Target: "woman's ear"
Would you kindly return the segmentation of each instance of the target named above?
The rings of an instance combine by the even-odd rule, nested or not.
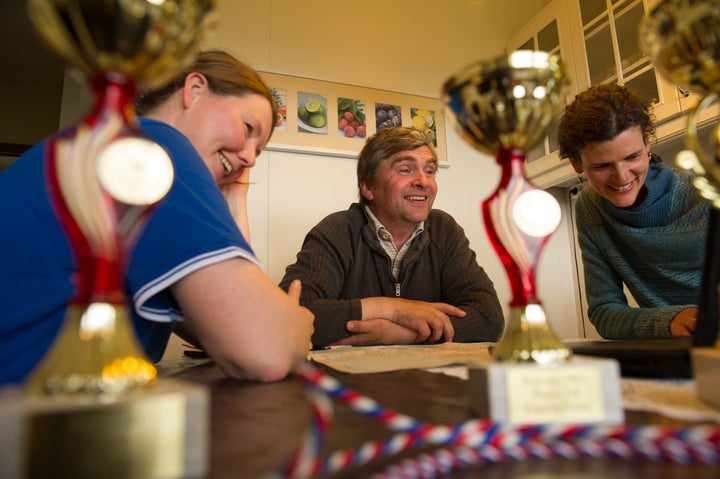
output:
[[[201,95],[208,91],[208,82],[206,77],[200,73],[192,72],[186,76],[183,88],[183,107],[186,109],[190,108]]]
[[[578,175],[582,174],[583,172],[582,164],[576,160],[572,158],[568,158],[573,168]]]

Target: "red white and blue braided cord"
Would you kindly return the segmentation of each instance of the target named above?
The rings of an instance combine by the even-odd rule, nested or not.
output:
[[[344,386],[337,380],[306,363],[296,374],[309,386],[308,392],[313,411],[313,427],[282,473],[282,477],[298,479],[325,476],[415,447],[429,445],[438,446],[437,450],[404,460],[389,467],[374,478],[435,478],[457,469],[506,460],[525,460],[535,458],[554,458],[605,457],[636,458],[685,464],[692,463],[720,464],[720,426],[700,426],[678,427],[650,425],[643,426],[569,425],[540,424],[513,426],[509,424],[477,419],[449,425],[430,424],[384,407],[375,401]],[[352,449],[337,451],[326,457],[319,457],[323,438],[330,426],[332,413],[328,397],[341,401],[357,412],[377,420],[396,434],[387,439],[368,442]]]

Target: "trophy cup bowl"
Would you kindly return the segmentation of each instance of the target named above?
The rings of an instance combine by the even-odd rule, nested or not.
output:
[[[472,64],[446,82],[443,88],[444,100],[461,135],[470,145],[495,157],[500,151],[518,148],[528,151],[545,136],[552,121],[559,117],[563,107],[562,97],[568,80],[559,57],[540,51],[518,50],[509,55]]]
[[[481,204],[486,230],[507,271],[512,289],[511,316],[502,338],[492,354],[500,361],[546,363],[568,359],[570,352],[549,328],[544,311],[535,293],[535,270],[540,252],[560,221],[560,210],[557,201],[548,193],[535,187],[524,175],[525,153],[542,139],[563,108],[563,98],[568,81],[560,59],[545,52],[520,50],[509,55],[472,64],[446,82],[443,88],[443,100],[462,138],[479,151],[495,156],[502,169],[502,176],[496,193]]]
[[[711,202],[712,206],[709,221],[706,261],[699,303],[698,324],[691,353],[694,377],[698,385],[699,396],[716,407],[720,407],[720,325],[718,297],[720,297],[717,266],[720,262],[720,139],[720,125],[715,125],[712,136],[713,155],[708,153],[698,137],[698,120],[700,112],[717,100],[720,93],[720,0],[663,0],[646,17],[640,28],[640,44],[651,57],[655,66],[662,75],[680,87],[701,94],[701,100],[689,111],[686,132],[686,146],[690,149],[678,154],[677,162],[680,166],[694,171],[697,175],[693,181],[700,194]]]
[[[128,77],[141,86],[156,87],[163,84],[192,63],[198,44],[215,20],[213,13],[214,0],[167,0],[163,1],[141,0],[126,1],[116,0],[28,0],[28,10],[30,17],[38,32],[48,45],[68,63],[78,68],[90,79],[99,72],[117,71]]]

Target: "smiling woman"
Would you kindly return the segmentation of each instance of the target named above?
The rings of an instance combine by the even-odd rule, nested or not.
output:
[[[161,358],[175,324],[181,321],[184,328],[230,377],[269,381],[280,380],[305,360],[312,330],[312,313],[297,304],[301,286],[296,282],[287,295],[265,276],[241,229],[246,222],[246,189],[234,182],[246,176],[274,130],[275,109],[269,89],[254,70],[223,51],[206,51],[199,53],[193,65],[160,90],[145,93],[138,101],[139,125],[146,136],[163,147],[174,161],[175,181],[163,202],[158,206],[141,233],[126,267],[126,295],[132,299],[133,326],[146,353],[154,362]],[[0,302],[5,307],[0,327],[0,384],[22,382],[52,343],[74,291],[73,279],[78,267],[49,199],[43,175],[44,147],[48,139],[33,147],[0,174],[0,283],[9,286],[0,289]],[[49,292],[35,298],[35,291]],[[269,319],[258,324],[257,316]]]
[[[576,201],[578,239],[581,247],[590,320],[603,337],[613,339],[623,338],[679,336],[694,334],[706,242],[709,206],[692,184],[692,172],[665,168],[662,159],[651,154],[650,141],[654,133],[650,103],[637,93],[615,84],[605,84],[592,87],[579,95],[565,110],[557,130],[561,157],[568,158],[577,172],[586,176],[591,187],[583,190]],[[639,307],[629,307],[622,284],[628,288]]]

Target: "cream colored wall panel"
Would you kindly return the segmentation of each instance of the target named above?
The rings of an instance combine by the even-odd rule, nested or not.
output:
[[[229,51],[245,62],[260,70],[270,69],[271,47],[270,39],[272,23],[270,14],[272,2],[267,0],[216,0],[217,25],[204,44],[207,47],[221,48]]]
[[[574,272],[574,239],[572,230],[573,220],[570,210],[569,190],[562,188],[552,188],[548,190],[560,203],[563,218],[558,228],[548,241],[540,257],[536,272],[537,294],[544,307],[549,324],[560,338],[576,338],[585,336],[580,327],[580,299]]]
[[[209,47],[225,48],[258,69],[265,71],[438,98],[441,85],[448,76],[466,64],[479,59],[500,54],[504,49],[506,38],[542,7],[544,0],[488,0],[440,2],[436,0],[407,0],[399,1],[373,0],[351,3],[323,0],[296,1],[292,0],[218,0],[217,9],[219,21],[214,33],[204,44]]]
[[[265,150],[256,160],[256,164],[252,169],[250,175],[250,186],[248,192],[248,211],[250,231],[250,242],[254,252],[266,273],[268,270],[268,242],[270,214],[268,200],[270,189],[269,165],[272,157],[272,152]]]
[[[404,66],[401,32],[403,11],[401,3],[378,0],[369,0],[361,2],[340,2],[333,0],[310,0],[299,3],[293,0],[272,0],[271,72],[284,73],[304,77],[396,91],[402,91],[404,84],[403,70]]]
[[[405,55],[405,92],[440,98],[441,86],[449,76],[468,64],[477,60],[493,57],[504,53],[507,35],[521,27],[529,17],[528,12],[538,12],[542,6],[544,0],[486,0],[466,1],[404,0],[405,6],[402,18],[403,26],[402,38]]]
[[[271,279],[277,283],[282,279],[286,266],[293,262],[307,232],[325,216],[335,211],[347,209],[351,202],[357,201],[356,160],[272,151],[270,155],[269,168],[270,188],[268,200],[269,209],[268,240],[269,258],[267,272]]]

